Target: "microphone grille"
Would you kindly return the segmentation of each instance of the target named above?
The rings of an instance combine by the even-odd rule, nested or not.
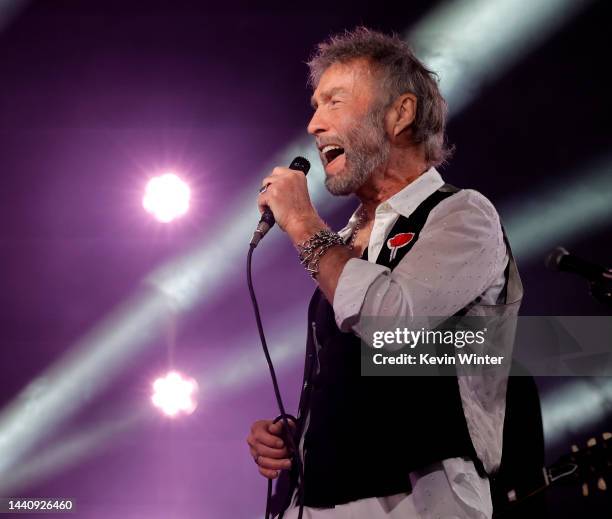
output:
[[[306,158],[299,156],[294,158],[289,167],[289,169],[297,170],[301,171],[305,174],[307,174],[310,168],[310,162]]]
[[[570,254],[563,246],[558,246],[550,252],[547,256],[545,260],[545,264],[548,269],[556,271],[560,270],[560,263],[563,257],[564,257]]]

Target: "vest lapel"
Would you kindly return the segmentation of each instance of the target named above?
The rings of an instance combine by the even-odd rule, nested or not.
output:
[[[424,226],[431,211],[435,206],[443,200],[454,194],[458,189],[445,183],[445,187],[449,190],[440,190],[436,191],[426,199],[407,217],[400,215],[387,236],[375,263],[394,269],[408,252],[410,251],[418,239],[421,231]]]

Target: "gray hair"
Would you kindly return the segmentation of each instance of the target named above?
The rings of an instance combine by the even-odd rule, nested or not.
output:
[[[413,141],[424,145],[425,157],[427,163],[434,166],[444,163],[450,156],[453,150],[445,143],[445,125],[447,105],[438,88],[438,77],[418,60],[406,42],[394,34],[390,36],[361,26],[349,31],[332,36],[326,41],[319,44],[307,64],[310,70],[309,83],[312,88],[316,88],[322,75],[328,67],[335,63],[345,63],[362,57],[368,60],[383,74],[383,87],[381,91],[386,108],[400,95],[410,92],[417,97],[416,115],[411,127]]]

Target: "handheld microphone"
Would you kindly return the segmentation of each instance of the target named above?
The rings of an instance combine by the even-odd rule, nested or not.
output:
[[[552,270],[571,272],[581,276],[592,282],[602,281],[604,279],[610,279],[612,272],[608,269],[600,265],[589,262],[571,254],[564,248],[559,246],[550,252],[545,263],[548,268]]]
[[[275,224],[275,219],[271,210],[267,206],[263,213],[251,240],[250,244],[252,248],[255,248],[259,242]],[[310,168],[310,163],[307,159],[297,155],[290,164],[289,169],[302,171],[306,176]]]

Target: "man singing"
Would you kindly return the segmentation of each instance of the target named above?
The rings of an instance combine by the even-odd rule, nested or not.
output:
[[[304,173],[277,166],[263,181],[258,208],[269,207],[299,252],[300,259],[319,285],[309,306],[309,328],[304,386],[294,433],[304,469],[303,496],[299,496],[297,474],[282,438],[282,422],[255,421],[246,441],[263,477],[291,479],[290,489],[284,496],[277,485],[277,503],[285,518],[296,518],[300,498],[305,506],[305,518],[491,518],[492,510],[489,476],[498,468],[501,456],[507,377],[476,380],[472,377],[360,377],[360,348],[365,316],[394,317],[476,315],[517,315],[523,289],[495,207],[479,192],[447,186],[435,168],[449,158],[444,135],[446,106],[433,75],[401,40],[362,27],[322,42],[309,63],[314,113],[307,130],[315,139],[326,174],[325,185],[333,195],[356,195],[361,204],[339,234],[330,230],[311,203]]]

